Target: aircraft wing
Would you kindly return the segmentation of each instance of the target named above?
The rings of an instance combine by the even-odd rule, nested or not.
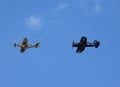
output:
[[[26,49],[25,48],[21,48],[20,52],[23,53]]]
[[[23,44],[28,44],[28,40],[29,39],[25,38],[24,37],[22,45]]]
[[[82,36],[80,42],[81,42],[84,43],[82,42],[87,43],[87,38],[84,36]]]
[[[80,53],[84,51],[85,47],[78,47],[76,51],[78,53]]]

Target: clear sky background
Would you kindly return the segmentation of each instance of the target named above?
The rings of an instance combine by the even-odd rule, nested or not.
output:
[[[0,87],[120,87],[120,27],[120,0],[0,0],[0,39],[1,43],[0,48]],[[93,40],[100,40],[101,44],[98,49],[94,48],[86,48],[84,52],[80,54],[75,53],[76,48],[72,48],[72,42],[74,39],[77,43],[83,35],[87,37],[89,42],[93,42]],[[26,50],[25,53],[20,53],[20,48],[14,48],[13,45],[14,40],[21,43],[24,37],[28,37],[29,43],[34,44],[36,41],[41,43],[39,48],[35,48]]]

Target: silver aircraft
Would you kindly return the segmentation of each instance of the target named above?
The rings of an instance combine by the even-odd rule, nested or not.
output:
[[[33,45],[29,44],[28,43],[28,39],[26,38],[24,38],[22,43],[16,43],[18,42],[14,41],[14,47],[16,47],[16,46],[21,48],[20,51],[22,54],[26,49],[31,48],[35,48],[39,47],[39,44],[41,43],[38,42]]]

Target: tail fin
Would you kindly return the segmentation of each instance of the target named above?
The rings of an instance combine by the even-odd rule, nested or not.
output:
[[[100,44],[100,41],[94,40],[95,48],[98,48]]]
[[[39,47],[40,43],[39,42],[35,44],[35,48]]]

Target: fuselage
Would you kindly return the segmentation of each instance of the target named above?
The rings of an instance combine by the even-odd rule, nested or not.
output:
[[[20,48],[27,49],[28,48],[28,44],[21,44]]]
[[[73,47],[86,47],[87,45],[87,43],[85,42],[81,42],[79,43],[75,43],[74,42]]]

